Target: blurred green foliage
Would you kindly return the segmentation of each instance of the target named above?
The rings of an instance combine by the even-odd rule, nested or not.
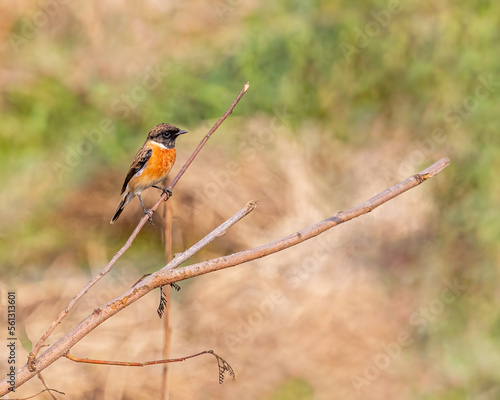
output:
[[[312,400],[314,397],[314,392],[312,387],[303,379],[296,378],[288,380],[275,390],[274,393],[267,397],[266,400]]]
[[[305,121],[312,120],[324,124],[333,135],[361,146],[372,140],[365,129],[380,115],[386,119],[388,137],[393,126],[407,128],[414,137],[424,139],[436,128],[444,129],[448,140],[442,145],[453,157],[456,181],[441,198],[447,205],[452,231],[461,232],[465,229],[490,249],[500,238],[500,225],[497,218],[500,190],[495,175],[499,142],[496,119],[500,85],[494,83],[490,97],[479,101],[474,110],[463,115],[462,103],[472,96],[481,78],[499,82],[500,61],[493,50],[500,38],[498,6],[493,2],[477,1],[435,5],[397,2],[400,6],[395,14],[387,14],[388,2],[376,1],[363,7],[348,1],[307,3],[280,1],[267,4],[245,17],[232,46],[219,46],[214,40],[210,51],[202,51],[209,44],[201,41],[178,62],[163,61],[165,80],[161,83],[169,91],[153,90],[140,105],[141,112],[113,112],[113,100],[120,96],[101,79],[78,93],[66,86],[56,77],[41,73],[22,83],[9,86],[2,94],[1,154],[6,165],[0,175],[5,181],[12,168],[22,167],[43,156],[49,159],[64,153],[65,146],[77,143],[82,137],[82,131],[94,129],[106,115],[113,120],[116,130],[92,156],[92,162],[85,163],[71,173],[83,179],[99,157],[101,163],[115,163],[138,146],[133,132],[149,130],[152,121],[173,120],[180,125],[193,126],[218,116],[244,82],[252,81],[252,93],[238,107],[238,114],[268,113],[272,115],[279,106],[293,111],[292,123],[298,133]],[[345,45],[356,50],[346,54]],[[379,13],[382,23],[378,22],[373,13]]]

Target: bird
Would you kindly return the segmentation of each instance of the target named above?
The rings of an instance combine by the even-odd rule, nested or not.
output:
[[[152,224],[152,214],[151,210],[146,210],[140,194],[148,188],[153,187],[158,189],[167,194],[167,200],[172,194],[171,190],[163,187],[157,186],[168,174],[174,165],[176,158],[175,142],[178,136],[187,132],[167,123],[162,123],[157,125],[150,131],[144,144],[135,156],[124,181],[121,191],[123,195],[122,199],[115,213],[110,222],[111,225],[116,222],[126,205],[136,196],[138,197],[144,212],[148,217],[150,223]]]

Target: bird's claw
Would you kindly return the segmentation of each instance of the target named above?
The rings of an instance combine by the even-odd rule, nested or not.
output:
[[[169,199],[172,195],[172,190],[170,188],[166,188],[159,186],[153,185],[153,187],[158,189],[162,191],[162,195],[165,194],[167,194],[165,201]]]
[[[172,195],[172,190],[168,188],[164,188],[162,189],[163,193],[167,194],[167,196],[165,200],[165,201],[169,199]]]
[[[154,210],[150,209],[150,210],[145,211],[145,213],[148,217],[148,220],[151,225],[153,225],[153,221],[152,217]]]

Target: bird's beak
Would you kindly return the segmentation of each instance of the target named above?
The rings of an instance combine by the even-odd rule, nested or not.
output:
[[[181,130],[178,132],[178,135],[184,134],[189,132],[185,130]]]

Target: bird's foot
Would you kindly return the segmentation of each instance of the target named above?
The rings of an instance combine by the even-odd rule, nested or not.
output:
[[[169,199],[172,195],[172,190],[168,188],[164,188],[159,186],[153,185],[153,187],[158,189],[162,191],[163,193],[167,194],[165,201]]]
[[[168,188],[161,190],[168,195],[167,196],[165,200],[165,201],[169,199],[172,195],[173,194],[171,189]]]
[[[149,210],[145,210],[144,213],[148,216],[148,220],[151,225],[153,225],[153,221],[152,216],[154,212],[154,210],[150,209]]]

